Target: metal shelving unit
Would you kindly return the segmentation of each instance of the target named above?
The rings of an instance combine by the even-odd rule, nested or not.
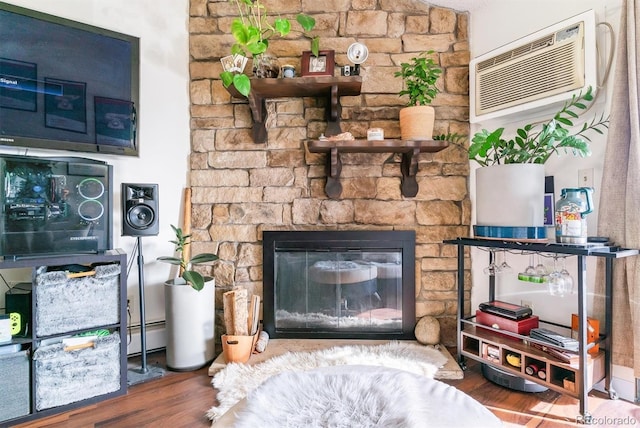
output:
[[[591,419],[588,409],[587,396],[593,385],[600,380],[592,377],[594,369],[588,367],[588,351],[593,344],[587,343],[587,307],[586,272],[586,257],[602,257],[605,262],[605,326],[597,343],[604,352],[604,373],[605,387],[611,399],[617,399],[617,394],[611,387],[612,364],[610,351],[611,347],[612,296],[613,265],[615,260],[640,254],[638,250],[598,244],[588,244],[583,246],[540,242],[517,242],[488,239],[458,238],[443,241],[447,244],[457,245],[458,308],[457,313],[457,357],[461,368],[466,369],[465,356],[470,357],[487,364],[503,368],[502,364],[489,361],[482,357],[481,353],[466,352],[464,339],[470,337],[475,340],[475,329],[478,324],[473,321],[474,317],[465,317],[464,310],[465,297],[464,293],[465,247],[480,247],[490,249],[520,250],[524,253],[544,253],[577,256],[577,266],[579,363],[575,371],[577,391],[571,394],[579,399],[580,416],[583,423],[589,423]],[[503,347],[504,340],[500,340],[498,335],[492,332],[490,327],[483,326],[482,333],[477,335],[480,344],[483,339]],[[495,300],[495,276],[489,275],[488,301]],[[506,334],[517,340],[531,341],[530,337],[501,331],[502,335]],[[527,356],[528,348],[518,343],[518,347],[511,345]],[[552,389],[561,392],[570,393],[559,386]],[[532,351],[535,358],[545,358]],[[548,386],[546,382],[536,382]],[[504,346],[510,347],[508,341]],[[558,362],[556,366],[561,366]]]

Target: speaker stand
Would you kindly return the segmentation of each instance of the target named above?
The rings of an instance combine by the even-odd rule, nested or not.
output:
[[[127,384],[130,386],[163,376],[165,374],[165,370],[159,367],[147,367],[146,330],[145,304],[144,291],[144,261],[142,249],[141,237],[137,236],[137,255],[139,287],[140,326],[141,346],[141,366],[137,368],[132,368],[128,369]]]

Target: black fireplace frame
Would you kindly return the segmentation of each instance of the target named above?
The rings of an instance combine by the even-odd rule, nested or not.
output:
[[[263,231],[263,328],[271,338],[366,339],[382,339],[413,340],[416,320],[415,309],[415,230],[331,230],[310,231]],[[275,330],[275,309],[276,304],[275,287],[275,251],[299,250],[301,249],[324,251],[381,251],[400,250],[402,255],[402,330],[393,332],[313,331],[297,331]]]

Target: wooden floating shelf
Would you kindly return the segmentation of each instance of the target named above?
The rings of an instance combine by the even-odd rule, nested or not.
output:
[[[251,90],[248,97],[244,97],[232,86],[226,89],[232,96],[238,98],[248,99],[254,123],[253,128],[254,143],[267,143],[267,131],[265,127],[266,115],[265,100],[271,98],[304,97],[313,97],[326,96],[329,100],[327,135],[335,135],[340,133],[340,122],[341,106],[339,100],[340,96],[355,96],[360,95],[362,83],[361,76],[316,76],[312,77],[278,78],[251,78]]]
[[[418,191],[416,176],[418,169],[418,154],[423,153],[433,153],[438,152],[448,147],[449,142],[440,140],[400,140],[396,139],[376,140],[311,140],[307,142],[308,150],[313,153],[327,153],[327,181],[325,187],[326,195],[333,199],[339,198],[342,191],[340,180],[342,165],[339,153],[402,153],[401,171],[402,175],[401,190],[403,197],[415,197]]]
[[[312,140],[308,141],[308,145],[309,151],[316,153],[329,152],[335,148],[344,153],[408,153],[417,150],[421,153],[431,153],[438,152],[448,147],[449,142],[440,140],[401,140],[397,139],[371,140],[358,139],[356,140]]]

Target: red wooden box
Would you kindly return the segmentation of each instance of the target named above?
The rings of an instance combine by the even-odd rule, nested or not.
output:
[[[478,310],[476,312],[476,322],[485,325],[495,328],[523,335],[529,335],[531,329],[539,327],[539,317],[534,315],[518,320],[514,320]],[[504,336],[515,340],[519,339],[505,335]]]

